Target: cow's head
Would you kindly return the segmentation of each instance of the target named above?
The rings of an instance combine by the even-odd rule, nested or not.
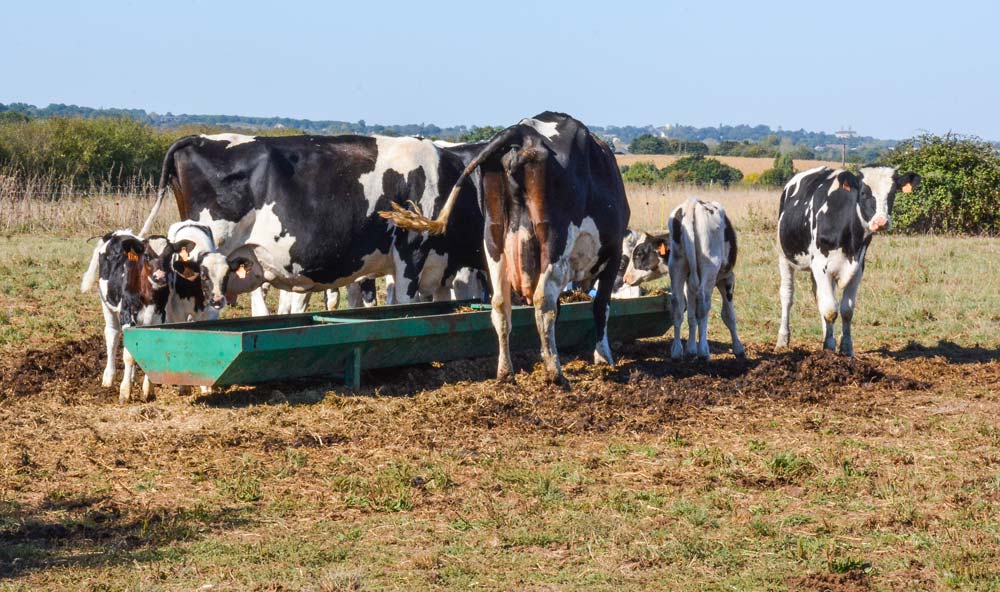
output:
[[[181,240],[168,242],[161,253],[160,261],[163,274],[156,276],[166,281],[167,272],[171,271],[186,280],[194,282],[200,280],[201,270],[199,263],[192,255],[196,249],[196,244],[190,240]]]
[[[209,304],[219,310],[228,304],[235,304],[238,294],[252,291],[261,286],[264,280],[262,267],[254,252],[256,245],[245,244],[226,256],[216,252],[208,252],[201,255],[199,260],[202,283]]]
[[[126,284],[133,290],[140,290],[145,282],[149,283],[153,289],[166,288],[166,279],[161,258],[161,254],[168,242],[164,237],[155,236],[144,239],[127,235],[116,235],[108,246],[108,251],[121,258],[125,266],[126,272]]]
[[[646,233],[640,233],[638,240],[634,240],[634,248],[627,252],[629,239],[627,237],[623,255],[629,259],[623,277],[623,282],[628,285],[633,286],[665,276],[669,272],[668,263],[670,248],[670,240],[669,235],[653,235]]]
[[[870,233],[891,229],[891,215],[897,190],[908,193],[913,191],[921,181],[921,177],[915,173],[899,173],[896,167],[873,165],[862,167],[859,171],[860,181],[852,175],[841,183],[841,188],[851,190],[851,187],[844,187],[845,183],[849,184],[853,181],[858,192],[858,212]]]

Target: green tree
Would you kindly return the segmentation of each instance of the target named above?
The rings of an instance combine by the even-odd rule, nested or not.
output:
[[[662,170],[661,174],[668,182],[702,184],[717,183],[727,186],[740,181],[743,177],[742,172],[735,168],[724,164],[716,159],[708,158],[699,155],[685,157],[678,160]]]
[[[656,183],[661,180],[661,174],[658,168],[652,162],[637,162],[629,166],[622,167],[622,177],[625,182],[635,183],[645,185],[651,185]]]
[[[913,193],[897,193],[893,211],[894,223],[898,229],[911,232],[937,231],[994,235],[1000,233],[1000,156],[992,145],[978,138],[951,134],[941,136],[926,134],[903,142],[885,154],[884,162],[899,167],[901,171],[919,173],[923,180]]]
[[[668,146],[664,139],[648,134],[643,134],[633,140],[629,146],[629,151],[635,154],[667,154]]]
[[[476,142],[488,140],[505,129],[497,126],[484,126],[480,127],[474,127],[459,136],[458,141],[463,143],[468,142]]]
[[[763,185],[774,187],[782,187],[794,176],[795,172],[793,160],[791,154],[783,154],[776,156],[772,168],[768,169],[761,173],[759,183]]]

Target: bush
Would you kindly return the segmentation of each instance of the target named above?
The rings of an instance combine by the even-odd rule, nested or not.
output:
[[[742,172],[717,160],[700,156],[692,156],[682,158],[665,168],[660,174],[670,182],[704,184],[719,183],[725,186],[738,182],[743,178]]]
[[[955,233],[1000,234],[1000,156],[992,145],[978,138],[950,134],[943,136],[926,134],[903,142],[887,153],[883,160],[905,172],[915,172],[921,175],[922,182],[913,193],[897,193],[893,211],[894,223],[899,230],[910,232],[941,231]]]
[[[637,162],[630,166],[623,167],[622,172],[622,177],[625,182],[635,183],[645,185],[651,185],[656,183],[661,180],[660,170],[651,162]]]
[[[634,139],[630,144],[629,151],[635,154],[676,154],[705,155],[709,153],[709,149],[707,145],[699,141],[681,141],[674,139],[657,137],[650,134],[644,134]]]
[[[761,173],[759,180],[760,185],[772,187],[782,187],[794,176],[795,172],[791,154],[785,154],[775,157],[773,168],[768,169]]]

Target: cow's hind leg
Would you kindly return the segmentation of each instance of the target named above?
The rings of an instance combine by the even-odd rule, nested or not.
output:
[[[102,309],[105,320],[105,326],[104,333],[106,344],[106,365],[102,377],[102,387],[108,387],[112,386],[115,376],[117,351],[121,338],[121,332],[120,321],[117,314],[102,302]]]
[[[709,344],[707,336],[708,320],[711,307],[711,299],[712,289],[716,281],[717,271],[710,269],[703,269],[701,275],[701,285],[698,286],[696,313],[698,329],[698,340],[697,355],[707,362],[710,358]]]
[[[701,288],[692,282],[689,275],[685,280],[687,306],[688,338],[685,350],[686,355],[692,357],[696,356],[698,352],[698,342],[697,338],[698,322],[697,314],[698,306],[698,290]]]
[[[863,267],[859,266],[856,272],[851,279],[844,287],[840,305],[840,309],[843,327],[843,331],[840,344],[839,352],[844,355],[853,357],[854,353],[851,329],[853,314],[856,304],[857,291],[863,274]]]
[[[506,380],[513,377],[511,357],[509,343],[509,336],[511,328],[511,285],[507,273],[507,263],[505,255],[500,254],[498,262],[487,256],[490,276],[494,289],[491,301],[491,320],[498,337],[498,362],[496,375],[498,380]]]
[[[779,258],[778,266],[780,277],[780,293],[781,313],[780,324],[776,346],[780,348],[788,347],[790,342],[790,313],[794,299],[794,269],[790,261],[789,262],[782,254]]]
[[[735,274],[730,272],[716,282],[722,298],[721,318],[730,332],[733,351],[734,355],[741,358],[745,357],[745,349],[738,336],[736,315],[733,300],[735,284]]]
[[[684,317],[688,304],[686,296],[687,289],[686,284],[687,272],[672,267],[670,270],[671,282],[671,306],[674,334],[674,338],[671,351],[671,359],[678,360],[684,355],[684,348],[681,336],[681,329]]]
[[[617,272],[617,268],[609,262],[599,275],[596,295],[593,301],[593,315],[595,323],[596,341],[594,356],[595,363],[605,363],[613,366],[614,363],[608,340],[607,328],[611,296],[614,286],[614,282]],[[612,256],[611,262],[616,261],[621,258]]]
[[[535,310],[536,324],[541,343],[541,353],[546,372],[546,376],[549,381],[555,383],[560,383],[564,381],[556,343],[555,332],[558,308],[558,300],[565,283],[565,273],[562,273],[562,268],[566,263],[560,262],[548,267],[540,276],[535,293]]]

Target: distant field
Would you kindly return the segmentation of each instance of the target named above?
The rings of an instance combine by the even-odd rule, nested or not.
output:
[[[709,156],[738,169],[745,175],[752,173],[760,173],[772,167],[774,159],[770,158],[740,157],[728,156]],[[639,162],[653,162],[659,169],[669,165],[682,157],[676,155],[616,155],[619,166],[629,165]],[[795,169],[800,171],[820,166],[840,167],[840,163],[835,161],[810,160],[794,160]]]

